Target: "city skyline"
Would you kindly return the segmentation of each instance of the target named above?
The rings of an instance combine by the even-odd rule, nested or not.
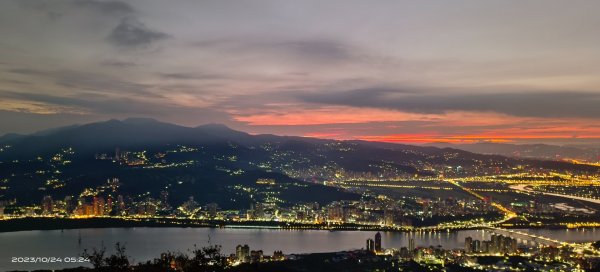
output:
[[[188,126],[217,122],[252,134],[267,133],[325,138],[411,143],[447,142],[452,143],[492,142],[578,144],[598,144],[600,140],[598,74],[599,55],[596,46],[600,42],[594,31],[600,23],[594,12],[600,5],[594,2],[565,3],[560,1],[492,2],[469,1],[418,3],[393,1],[380,6],[359,2],[318,2],[286,3],[277,1],[256,3],[193,2],[91,1],[38,2],[34,1],[5,1],[0,4],[0,29],[6,38],[0,42],[0,133],[28,133],[76,123],[81,124],[114,118],[147,117]]]

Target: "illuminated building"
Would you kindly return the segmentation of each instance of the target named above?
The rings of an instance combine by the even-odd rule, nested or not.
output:
[[[482,242],[481,243],[481,252],[484,253],[489,253],[491,249],[491,241],[484,241]]]
[[[125,212],[125,203],[124,199],[122,195],[118,195],[117,198],[117,202],[116,206],[117,212],[118,214],[123,215]]]
[[[263,219],[265,215],[264,209],[264,205],[261,203],[257,203],[255,206],[254,211],[254,215],[256,219]]]
[[[69,214],[73,213],[76,207],[76,206],[73,200],[72,196],[66,196],[64,200],[65,204],[65,209],[68,214]]]
[[[281,261],[285,259],[285,257],[282,251],[274,251],[272,258],[272,259],[277,261]]]
[[[215,218],[217,214],[218,206],[216,203],[210,203],[206,205],[207,210],[209,218]]]
[[[46,197],[45,195],[42,201],[42,210],[43,214],[52,214],[54,209],[54,203],[51,196],[47,195]]]
[[[465,252],[466,254],[470,254],[473,253],[473,239],[470,237],[466,237],[465,240],[465,246],[464,244]]]
[[[275,179],[265,178],[259,178],[258,180],[257,178],[256,184],[265,185],[274,185],[276,184],[276,180]]]
[[[500,252],[500,244],[499,240],[502,238],[499,235],[493,234],[491,236],[491,242],[490,253],[495,253]]]
[[[381,233],[379,232],[378,231],[375,235],[375,251],[379,253],[380,252],[382,252],[382,246]]]
[[[160,200],[161,208],[164,209],[169,209],[170,204],[169,206],[168,199],[169,193],[166,191],[161,191],[160,196]]]
[[[113,200],[111,196],[108,196],[106,205],[106,209],[105,210],[106,214],[110,214],[112,212],[113,208]]]
[[[243,246],[242,245],[238,245],[236,248],[236,257],[238,261],[244,263],[249,261],[250,255],[250,249],[248,245],[247,244]]]
[[[373,239],[370,238],[366,240],[366,247],[367,251],[371,252],[375,252],[375,243]]]
[[[93,210],[93,215],[98,216],[103,216],[105,213],[105,202],[103,198],[97,196],[93,198],[93,204],[92,202]]]
[[[474,240],[472,244],[472,251],[476,253],[481,251],[481,241],[479,240]]]
[[[343,218],[343,209],[341,205],[337,203],[335,203],[333,204],[327,208],[327,221],[332,222],[341,222]]]
[[[385,209],[384,212],[384,225],[387,226],[393,226],[395,222],[394,211],[389,209]]]
[[[262,262],[263,260],[263,250],[252,250],[250,253],[250,262]]]

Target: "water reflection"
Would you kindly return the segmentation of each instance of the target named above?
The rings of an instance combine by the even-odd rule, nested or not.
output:
[[[252,248],[262,249],[270,254],[275,250],[282,250],[286,253],[328,252],[363,248],[367,238],[372,238],[376,232],[346,231],[288,230],[260,229],[220,229],[198,228],[107,228],[98,229],[31,231],[0,233],[2,244],[0,248],[0,269],[32,269],[73,267],[73,265],[59,264],[14,264],[9,262],[12,256],[64,257],[79,256],[83,250],[104,245],[111,249],[117,241],[126,244],[128,254],[137,262],[151,259],[166,251],[180,251],[185,252],[196,244],[201,246],[210,242],[222,245],[225,253],[233,253],[237,244],[247,244]],[[453,232],[422,232],[410,233],[388,232],[383,233],[383,247],[408,247],[410,239],[414,239],[416,246],[442,246],[446,248],[462,248],[466,237],[470,236],[474,239],[485,240],[490,239],[490,232],[481,230],[470,230]],[[559,240],[571,242],[593,241],[600,240],[600,233],[597,229],[565,230],[531,229],[525,231]]]

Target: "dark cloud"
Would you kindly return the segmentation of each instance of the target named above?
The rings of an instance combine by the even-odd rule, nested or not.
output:
[[[58,70],[54,71],[50,70],[45,70],[26,68],[14,68],[6,71],[10,73],[23,75],[35,78],[44,77],[49,79],[59,86],[66,87],[80,91],[90,91],[102,93],[132,94],[137,95],[142,95],[146,97],[163,97],[150,91],[154,86],[134,82],[110,76],[97,73],[90,73],[65,70]]]
[[[135,13],[134,9],[130,4],[120,1],[109,1],[87,0],[55,1],[31,0],[18,0],[17,4],[23,8],[45,13],[53,22],[61,18],[67,14],[71,14],[83,11],[88,11],[96,13],[103,16],[123,16]]]
[[[295,57],[304,58],[308,57],[327,61],[336,60],[345,60],[354,59],[355,57],[348,46],[337,42],[325,40],[312,40],[308,41],[297,41],[274,43],[269,46],[273,49],[278,49],[295,56]]]
[[[33,76],[48,76],[52,74],[52,73],[45,71],[36,69],[24,68],[14,68],[12,69],[8,69],[7,72],[17,74]]]
[[[93,106],[93,103],[91,103],[87,100],[83,99],[61,96],[50,95],[38,93],[24,92],[0,91],[0,96],[4,98],[15,99],[23,100],[31,102],[39,102],[45,104],[49,104],[59,106],[65,106],[76,107],[89,108]]]
[[[125,61],[113,60],[104,60],[106,61],[102,61],[100,64],[104,66],[109,66],[123,68],[132,67],[138,65],[134,62]]]
[[[154,42],[168,38],[169,35],[149,28],[134,17],[127,17],[122,19],[120,23],[113,29],[108,38],[110,42],[117,46],[124,47],[141,47],[146,46]]]
[[[29,82],[24,81],[20,80],[10,79],[1,79],[0,82],[10,83],[10,84],[27,85],[31,85],[31,83]]]
[[[204,108],[183,107],[175,104],[167,103],[163,101],[134,99],[123,97],[118,97],[98,95],[82,97],[66,96],[62,96],[28,92],[0,91],[0,97],[6,99],[17,99],[37,103],[41,106],[51,106],[72,109],[72,112],[79,112],[94,116],[124,117],[141,116],[159,116],[163,119],[169,119],[173,121],[195,125],[208,122],[228,122],[231,120],[227,114],[215,110]],[[22,110],[26,112],[27,108]]]
[[[298,62],[309,61],[322,63],[325,62],[341,62],[355,60],[361,57],[358,49],[348,44],[332,40],[324,39],[288,40],[275,39],[266,37],[262,38],[250,37],[243,39],[222,39],[206,40],[192,43],[193,46],[201,48],[205,50],[212,50],[234,54],[250,56],[260,56],[265,61],[273,59],[279,59]]]
[[[365,107],[386,108],[419,113],[441,113],[451,111],[466,111],[497,112],[515,116],[536,117],[569,117],[600,118],[600,94],[588,92],[509,92],[481,93],[433,92],[416,92],[388,89],[376,89],[363,89],[341,92],[300,93],[295,96],[305,102]]]
[[[38,114],[34,113],[0,110],[0,134],[17,132],[22,133],[29,133],[41,130],[71,125],[78,123],[87,123],[104,119],[100,117],[87,115],[63,113],[57,114]]]
[[[201,73],[160,73],[159,75],[163,78],[167,79],[184,80],[197,80],[216,79],[220,79],[225,77],[222,76],[217,74]]]
[[[214,115],[214,122],[228,121],[226,116],[209,110],[228,111],[234,117],[260,114],[318,112],[333,105],[384,108],[423,113],[440,113],[459,110],[475,112],[492,111],[522,116],[560,117],[567,116],[595,118],[588,123],[599,123],[598,95],[584,92],[553,92],[549,90],[593,90],[599,83],[598,35],[591,35],[600,23],[600,17],[595,14],[600,2],[573,3],[556,0],[542,8],[535,4],[515,5],[503,2],[495,4],[466,1],[433,4],[423,1],[408,4],[401,0],[376,6],[362,1],[332,1],[324,6],[298,1],[293,3],[269,2],[236,4],[235,8],[226,1],[179,1],[176,5],[167,1],[90,0],[0,0],[0,51],[2,88],[25,93],[3,101],[1,110],[78,113],[85,109],[94,114],[112,118],[146,115],[195,125]],[[404,123],[386,127],[363,124],[340,127],[364,136],[363,128],[375,134],[402,132],[411,133],[439,130],[450,132],[467,126],[430,122],[420,126]],[[296,129],[282,125],[277,132],[283,134],[302,134],[313,126]],[[473,86],[504,86],[475,93]],[[446,121],[458,114],[430,119]],[[29,122],[28,116],[21,121],[15,114],[14,122]],[[32,122],[31,128],[37,127],[40,122]],[[269,132],[267,125],[260,131]]]
[[[146,84],[142,84],[109,76],[97,74],[91,74],[69,71],[57,72],[56,84],[62,86],[74,89],[93,91],[103,93],[115,93],[127,95],[140,95],[156,97],[161,97],[161,96],[150,91],[150,89],[154,86]]]
[[[87,8],[96,10],[105,14],[115,14],[120,15],[129,14],[134,12],[134,8],[127,3],[119,1],[105,1],[83,0],[77,0],[72,3],[77,7]]]

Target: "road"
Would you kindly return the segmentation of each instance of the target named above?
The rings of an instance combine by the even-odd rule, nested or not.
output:
[[[600,200],[596,199],[589,198],[570,195],[566,195],[560,194],[537,191],[532,189],[526,188],[529,185],[520,184],[522,185],[516,185],[510,186],[510,188],[519,191],[531,193],[537,193],[547,195],[572,199],[589,202],[591,203],[600,204]]]

